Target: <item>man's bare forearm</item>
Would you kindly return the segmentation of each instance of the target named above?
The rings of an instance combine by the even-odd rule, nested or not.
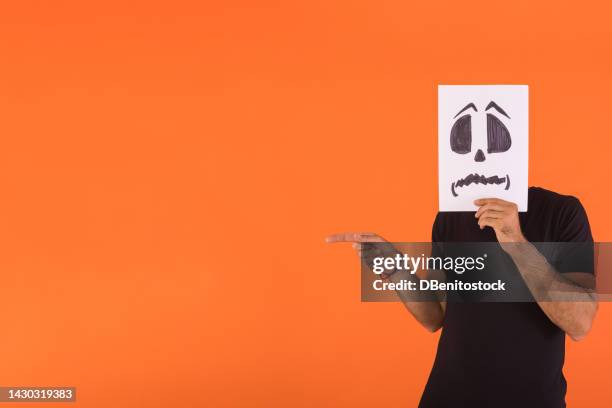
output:
[[[428,331],[434,332],[441,328],[444,317],[445,309],[441,300],[436,292],[432,291],[423,291],[399,290],[395,290],[404,305],[420,324],[424,326]],[[415,283],[418,288],[420,279],[416,274],[405,271],[397,271],[388,278],[389,282],[398,283],[404,280]]]
[[[495,198],[476,199],[474,204],[480,207],[475,215],[481,229],[488,227],[493,228],[498,241],[506,252],[511,256],[524,280],[540,307],[550,320],[575,340],[583,338],[590,330],[597,308],[597,301],[594,293],[585,285],[578,285],[561,275],[550,265],[546,259],[522,234],[518,212],[518,206],[514,203]],[[588,274],[576,270],[575,278],[593,277]]]
[[[552,267],[544,256],[531,243],[525,242],[518,245],[509,245],[506,250],[512,258],[530,291],[540,307],[553,323],[562,329],[574,340],[580,340],[589,332],[597,309],[597,300],[594,291],[589,288],[581,286],[566,278]]]
[[[408,310],[424,327],[433,332],[437,330],[441,327],[444,315],[445,303],[441,302],[436,293],[437,292],[424,293],[422,290],[417,293],[412,293],[406,290],[397,290],[398,295]],[[361,259],[365,266],[371,269],[372,261],[373,257],[384,256],[393,256],[399,252],[398,250],[381,237],[373,233],[365,232],[345,232],[347,233],[334,234],[327,237],[325,241],[329,243],[342,242],[349,242],[353,243],[353,247],[358,251]],[[418,285],[419,277],[405,270],[396,270],[388,279],[390,282],[397,283],[403,280],[414,282]]]

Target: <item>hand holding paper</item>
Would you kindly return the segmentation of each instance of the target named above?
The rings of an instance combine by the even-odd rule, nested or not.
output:
[[[478,221],[480,228],[490,227],[494,229],[499,244],[510,243],[527,242],[521,230],[518,213],[518,205],[504,200],[493,198],[476,199],[474,204],[480,207],[475,215]]]

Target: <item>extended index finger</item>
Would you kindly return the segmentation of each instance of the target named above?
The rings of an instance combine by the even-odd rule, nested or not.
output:
[[[332,234],[326,238],[326,242],[330,243],[341,242],[380,242],[384,241],[377,235],[373,233],[363,232],[346,232],[344,233]]]

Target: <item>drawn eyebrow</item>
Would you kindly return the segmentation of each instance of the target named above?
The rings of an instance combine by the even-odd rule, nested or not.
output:
[[[465,111],[470,108],[475,109],[473,110],[478,111],[474,103],[470,103],[467,105],[456,114],[453,118],[453,119],[455,118]]]
[[[492,108],[496,109],[498,112],[510,119],[510,116],[500,107],[493,101],[491,101],[487,106],[485,109],[485,111],[486,111]]]

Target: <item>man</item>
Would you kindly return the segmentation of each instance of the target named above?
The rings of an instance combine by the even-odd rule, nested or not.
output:
[[[534,302],[490,302],[486,303],[437,301],[435,297],[428,301],[416,301],[404,294],[400,296],[406,307],[425,328],[433,332],[442,329],[435,361],[419,405],[423,408],[446,407],[523,407],[556,408],[565,407],[566,382],[562,372],[565,347],[565,333],[576,341],[585,337],[591,328],[597,308],[597,301],[591,289],[594,285],[593,271],[558,270],[530,243],[541,242],[593,242],[587,215],[578,199],[531,186],[528,195],[528,212],[519,213],[515,204],[499,199],[483,199],[474,201],[479,208],[477,212],[452,212],[438,213],[432,231],[432,242],[498,242],[514,263],[525,284],[533,296]],[[328,242],[353,242],[353,246],[361,252],[365,243],[384,242],[381,237],[370,233],[345,233],[328,237]],[[398,271],[387,278],[392,280],[407,279],[419,280],[415,275],[402,275]],[[571,301],[558,296],[550,301],[552,293],[567,293],[572,295]]]

